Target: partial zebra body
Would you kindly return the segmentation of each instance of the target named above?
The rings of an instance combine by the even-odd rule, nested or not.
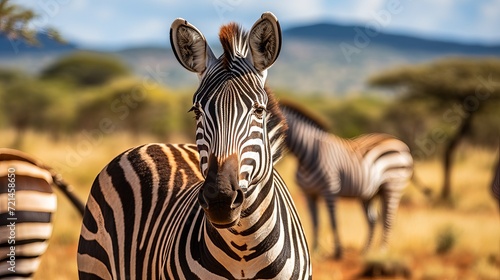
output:
[[[148,144],[130,150],[114,159],[99,175],[94,182],[87,206],[79,247],[78,260],[81,279],[89,279],[96,276],[105,279],[141,279],[258,279],[269,273],[274,274],[274,279],[302,279],[300,272],[307,264],[298,262],[299,257],[293,254],[307,254],[307,248],[293,240],[297,233],[287,232],[294,229],[289,225],[299,223],[297,215],[293,215],[289,221],[285,215],[270,215],[265,213],[255,222],[242,219],[239,225],[227,230],[217,229],[208,222],[197,200],[203,178],[199,170],[198,152],[195,145]],[[266,188],[264,192],[247,197],[259,201],[263,195],[267,203],[279,208],[277,212],[286,211],[293,204],[285,186],[280,180]],[[282,239],[275,243],[263,243],[248,236],[257,229],[263,239]],[[277,196],[286,198],[286,205],[278,205]],[[255,213],[247,212],[248,220]],[[268,226],[256,229],[261,223]],[[106,224],[105,228],[98,227],[102,223]],[[92,252],[101,252],[93,257]],[[282,256],[287,256],[287,260],[281,260]],[[275,270],[275,265],[282,269]]]
[[[16,150],[1,148],[0,153],[0,273],[0,279],[30,279],[40,264],[40,258],[46,250],[53,229],[52,216],[57,207],[57,198],[52,188],[51,184],[63,184],[61,178],[39,162],[26,154]],[[71,192],[65,184],[66,192]],[[83,205],[80,201],[81,210],[83,213]],[[73,199],[78,199],[72,194]]]
[[[411,169],[407,168],[412,165],[412,158],[406,145],[398,139],[386,134],[376,134],[364,135],[354,139],[342,139],[328,133],[323,140],[319,140],[319,146],[316,154],[309,154],[310,158],[322,163],[323,168],[317,169],[314,164],[308,164],[308,159],[302,160],[297,173],[297,179],[305,192],[315,195],[335,194],[344,197],[358,197],[364,200],[371,199],[379,190],[379,186],[388,185],[395,191],[405,188],[409,177],[411,177]]]
[[[192,111],[196,119],[196,145],[150,144],[131,149],[114,159],[97,177],[92,187],[85,212],[78,251],[78,266],[80,279],[211,279],[311,279],[311,269],[307,243],[292,200],[283,181],[275,170],[274,165],[281,157],[286,124],[273,95],[264,88],[267,70],[275,61],[281,45],[281,31],[275,16],[265,12],[248,33],[234,23],[223,26],[219,34],[224,53],[219,58],[215,57],[202,34],[184,19],[176,19],[171,26],[170,39],[174,53],[183,67],[198,74],[200,84],[193,97]]]
[[[413,159],[406,144],[390,135],[384,134],[375,134],[363,135],[353,139],[344,139],[328,133],[323,127],[301,109],[289,104],[283,104],[282,109],[289,127],[287,134],[287,145],[292,153],[298,157],[298,169],[296,175],[297,183],[306,195],[313,220],[315,243],[317,247],[318,218],[317,213],[317,201],[318,197],[324,197],[329,209],[332,226],[335,236],[336,256],[340,257],[341,253],[340,242],[336,226],[335,211],[335,201],[337,197],[357,197],[362,201],[369,224],[369,235],[366,249],[370,246],[377,213],[372,207],[373,198],[377,195],[381,195],[384,224],[384,232],[382,246],[386,245],[397,208],[402,194],[412,175],[413,167]]]

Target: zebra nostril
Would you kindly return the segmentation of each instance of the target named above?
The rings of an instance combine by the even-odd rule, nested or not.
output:
[[[205,196],[203,188],[201,189],[200,190],[198,194],[198,201],[201,207],[205,209],[208,209],[209,207],[209,205],[205,198]]]
[[[208,185],[210,186],[207,186],[205,192],[204,190],[204,194],[205,198],[210,199],[212,199],[216,197],[218,193],[217,189],[212,185]]]
[[[236,191],[236,195],[231,205],[231,209],[234,209],[242,205],[242,204],[244,200],[244,194],[242,190],[241,189],[237,189]]]

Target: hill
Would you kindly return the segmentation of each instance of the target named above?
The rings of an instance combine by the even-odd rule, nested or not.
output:
[[[309,94],[336,96],[367,91],[365,82],[369,76],[396,66],[419,63],[447,56],[491,56],[500,57],[500,45],[486,46],[428,39],[405,35],[379,32],[354,25],[349,26],[326,23],[319,23],[314,25],[300,26],[284,30],[283,35],[284,42],[280,56],[270,72],[269,83],[271,87]],[[127,62],[137,74],[152,78],[174,88],[185,87],[194,87],[197,83],[196,76],[186,71],[178,64],[168,45],[164,48],[145,46],[137,48],[126,48],[112,52]],[[58,54],[77,49],[76,45],[58,46],[53,42],[42,42],[44,47],[39,49],[28,47],[14,56],[1,51],[12,47],[11,42],[0,39],[0,66],[14,66],[35,73],[57,58]],[[216,54],[220,54],[219,42],[210,42]]]
[[[500,55],[500,45],[493,46],[489,46],[477,44],[468,44],[456,42],[451,42],[422,38],[414,37],[406,35],[394,34],[379,32],[377,30],[354,25],[341,25],[325,23],[321,23],[311,25],[292,28],[284,31],[284,37],[291,39],[297,39],[302,40],[306,39],[314,41],[338,44],[340,49],[342,44],[349,44],[354,47],[359,48],[368,47],[370,44],[377,45],[402,51],[422,51],[447,54],[451,53],[476,55],[481,54],[493,54]]]
[[[322,23],[306,26],[300,26],[283,31],[283,38],[284,42],[281,56],[271,74],[278,86],[292,88],[299,91],[316,92],[320,94],[342,94],[366,91],[365,80],[373,74],[401,65],[420,63],[448,56],[500,56],[500,45],[492,46],[485,46],[420,38],[412,36],[379,32],[360,26],[348,26],[333,24]]]
[[[34,46],[26,44],[23,40],[15,39],[8,38],[7,36],[0,34],[0,56],[18,55],[24,53],[31,53],[35,52],[42,53],[53,52],[70,51],[76,49],[76,45],[71,43],[61,43],[54,40],[46,34],[40,33],[36,36],[38,40],[40,45]]]

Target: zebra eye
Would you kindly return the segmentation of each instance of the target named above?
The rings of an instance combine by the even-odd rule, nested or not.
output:
[[[202,114],[200,110],[195,106],[194,106],[187,112],[194,112],[195,116],[195,119],[198,120],[201,116]]]
[[[259,107],[255,107],[254,110],[254,115],[258,117],[258,118],[262,118],[264,113],[267,110],[264,107],[260,106]]]

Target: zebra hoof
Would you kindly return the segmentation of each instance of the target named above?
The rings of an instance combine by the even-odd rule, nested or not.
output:
[[[377,260],[369,261],[364,264],[364,268],[359,277],[363,279],[368,278],[373,279],[384,278],[411,279],[412,277],[410,267],[405,263],[398,260],[389,260]]]

